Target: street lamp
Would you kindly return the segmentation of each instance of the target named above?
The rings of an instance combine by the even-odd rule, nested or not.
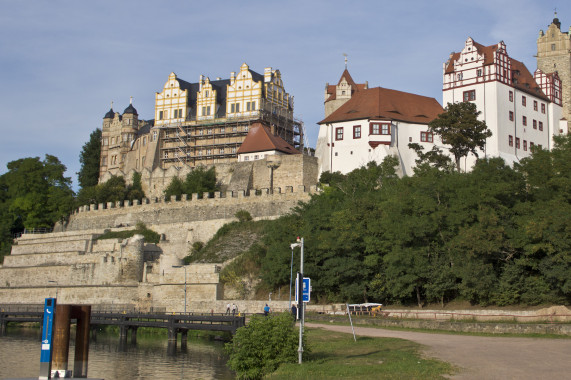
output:
[[[184,312],[186,315],[187,307],[187,283],[186,266],[174,265],[171,267],[176,268],[183,268],[185,273],[184,276]]]
[[[298,314],[300,317],[299,342],[298,355],[298,363],[302,365],[303,341],[304,319],[304,304],[302,295],[303,273],[304,244],[304,238],[297,237],[297,242],[290,245],[292,252],[292,259],[290,273],[290,310],[291,308],[291,286],[292,278],[293,256],[293,249],[298,246],[301,248],[300,263],[300,267],[298,289],[298,304],[297,306]]]
[[[48,280],[48,283],[55,283],[56,285],[56,297],[55,297],[57,300],[58,296],[58,281],[50,280]]]
[[[290,243],[291,253],[290,273],[289,293],[289,308],[291,311],[292,297],[292,288],[293,268],[293,258],[294,248],[300,246],[300,243],[292,243],[291,245]]]

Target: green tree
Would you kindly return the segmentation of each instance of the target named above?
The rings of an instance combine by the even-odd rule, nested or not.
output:
[[[80,153],[80,159],[81,167],[79,172],[77,173],[78,177],[79,187],[82,189],[88,187],[94,186],[98,184],[100,167],[101,145],[102,132],[101,129],[97,128],[90,134],[89,141],[84,144]]]
[[[472,153],[478,158],[477,149],[483,149],[487,138],[493,134],[487,127],[485,122],[477,119],[481,112],[477,110],[475,103],[467,102],[460,103],[448,103],[444,113],[438,115],[438,117],[429,123],[430,130],[438,135],[442,138],[443,143],[450,145],[450,151],[454,156],[456,168],[460,172],[460,159]]]
[[[132,184],[128,186],[127,187],[127,192],[126,199],[130,200],[131,201],[136,200],[134,199],[140,200],[145,197],[145,194],[142,188],[141,175],[141,173],[137,172],[133,172],[132,180]]]
[[[276,370],[282,363],[295,363],[298,358],[298,335],[294,328],[293,318],[290,313],[284,312],[266,317],[257,315],[253,315],[247,326],[239,328],[233,338],[232,342],[226,344],[225,349],[229,357],[228,364],[230,368],[236,372],[238,379],[260,379]],[[304,355],[308,354],[308,349],[304,347]]]
[[[21,232],[25,229],[45,227],[50,228],[58,221],[65,221],[73,207],[73,192],[71,188],[71,178],[63,176],[67,168],[54,156],[46,155],[44,161],[37,158],[24,158],[7,163],[8,171],[0,176],[0,254],[8,254],[12,243],[12,234]]]
[[[179,177],[173,177],[171,181],[164,192],[168,200],[174,194],[179,200],[182,194],[187,194],[189,195],[197,193],[200,199],[205,192],[213,192],[218,188],[216,178],[215,168],[213,167],[207,170],[200,166],[192,170],[186,177],[184,183]]]

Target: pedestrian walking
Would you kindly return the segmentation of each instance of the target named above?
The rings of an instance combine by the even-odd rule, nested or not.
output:
[[[237,306],[233,303],[231,308],[232,312],[232,315],[235,316],[237,310]]]
[[[267,316],[268,316],[268,315],[270,311],[270,306],[269,308],[268,304],[266,304],[263,310],[264,311],[264,315]]]
[[[229,315],[230,313],[231,308],[231,304],[229,302],[226,307],[226,314]]]

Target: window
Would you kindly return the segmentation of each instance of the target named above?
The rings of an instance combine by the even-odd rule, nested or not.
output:
[[[225,127],[221,127],[220,129],[220,133],[225,133]]]
[[[103,146],[107,146],[109,142],[109,140],[106,136],[103,140]]]
[[[339,127],[337,128],[336,129],[336,140],[343,140],[343,127]]]
[[[533,151],[535,147],[535,144],[532,142],[530,142],[530,151],[534,152]]]
[[[159,111],[159,120],[163,120],[164,114],[164,112],[163,111]]]
[[[254,158],[254,160],[258,160],[259,159],[259,155],[255,155]]]
[[[555,44],[551,44],[551,50],[554,51],[556,50],[556,45]]]
[[[534,100],[533,105],[534,111],[538,111],[538,102]]]
[[[143,156],[141,160],[141,166],[144,167],[145,161],[146,156]]]
[[[157,130],[153,131],[152,137],[152,141],[156,141],[157,139],[157,131],[155,131]]]
[[[231,113],[236,113],[240,112],[240,103],[235,103],[231,104]]]
[[[428,142],[432,143],[433,141],[433,133],[431,132],[420,132],[420,136],[421,142]]]
[[[359,125],[353,127],[353,138],[356,139],[360,139],[361,137],[361,126]]]
[[[219,151],[220,154],[224,154],[224,148],[220,148]]]
[[[105,156],[103,156],[101,160],[101,162],[102,166],[106,166],[107,165],[106,161],[107,163],[107,157]]]
[[[478,69],[477,72],[477,76],[480,77],[482,76],[482,69]]]
[[[509,111],[509,120],[512,121],[514,120],[514,116],[513,111]]]
[[[522,96],[522,106],[524,106],[525,108],[526,104],[526,97],[524,96]]]
[[[207,149],[206,152],[207,155],[211,155],[212,152],[211,149]]]
[[[541,111],[544,115],[545,113],[545,105],[543,102],[541,105]]]
[[[512,102],[513,102],[513,92],[511,91],[509,91],[509,101]]]
[[[381,134],[384,135],[389,135],[390,133],[390,128],[389,124],[382,124],[381,127]]]
[[[208,97],[209,95],[209,90],[206,90],[205,93],[205,97]]]
[[[509,135],[509,146],[512,147],[513,147],[513,136],[511,135]]]
[[[245,161],[249,161],[249,156],[245,156],[244,159]]]
[[[459,73],[458,75],[457,73],[457,80],[462,80],[463,78],[463,73]]]
[[[255,110],[255,106],[256,102],[254,101],[250,102],[246,102],[247,111],[253,111]]]
[[[523,150],[526,151],[527,151],[527,140],[523,140]]]
[[[534,118],[533,123],[533,129],[537,129],[537,122]]]
[[[178,109],[175,109],[174,112],[174,118],[177,118],[178,116]]]
[[[231,153],[236,153],[236,147],[232,147],[231,149]]]
[[[520,147],[520,138],[517,138],[516,136],[516,149],[519,149]]]
[[[475,90],[472,90],[468,91],[464,91],[463,94],[463,98],[464,102],[470,101],[474,101],[476,98],[475,94]]]
[[[525,116],[522,117],[522,122],[524,126],[527,126],[527,117]]]
[[[540,121],[538,122],[539,126],[539,131],[543,131],[543,122]]]
[[[380,128],[379,124],[371,124],[370,134],[373,135],[379,135],[380,133]]]

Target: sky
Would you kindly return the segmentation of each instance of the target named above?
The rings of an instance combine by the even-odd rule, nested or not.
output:
[[[348,70],[356,82],[433,97],[442,104],[442,66],[452,51],[461,51],[468,36],[486,46],[505,41],[510,56],[525,63],[532,73],[536,68],[536,42],[540,29],[546,30],[557,10],[563,32],[571,26],[571,2],[567,0],[481,0],[476,2],[461,0],[344,1],[332,0],[249,1],[117,0],[78,1],[74,0],[0,0],[0,174],[6,172],[8,162],[22,158],[55,155],[68,169],[66,175],[71,177],[77,191],[76,173],[80,170],[79,155],[91,132],[102,126],[102,119],[113,101],[115,111],[123,112],[131,97],[141,119],[153,119],[155,93],[161,91],[171,71],[188,82],[197,82],[201,74],[212,78],[227,78],[245,62],[256,72],[263,73],[265,66],[280,70],[286,91],[294,96],[294,115],[304,122],[307,146],[315,147],[319,122],[324,116],[324,89],[326,83],[336,84],[345,68],[344,53],[348,55]]]

